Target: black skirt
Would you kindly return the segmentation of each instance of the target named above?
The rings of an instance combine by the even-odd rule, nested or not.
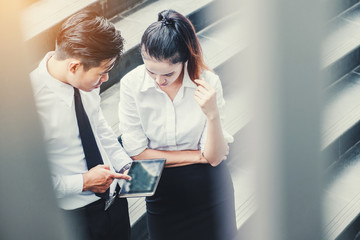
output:
[[[233,185],[229,171],[225,163],[223,162],[215,168],[208,164],[198,164],[181,167],[169,168],[165,168],[154,197],[146,197],[148,228],[151,240],[173,240],[177,239],[198,240],[228,240],[232,239],[236,233],[236,227]]]

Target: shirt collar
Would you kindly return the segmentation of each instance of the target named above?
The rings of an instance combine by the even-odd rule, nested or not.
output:
[[[185,69],[184,73],[183,84],[184,87],[195,88],[198,86],[191,80],[187,70],[187,65],[185,65]]]
[[[146,73],[145,66],[144,68],[144,79],[143,84],[140,90],[142,92],[144,92],[151,88],[159,88],[157,84],[155,82],[150,76],[150,75]],[[184,76],[183,80],[182,87],[196,88],[197,86],[190,78],[187,69],[187,64],[185,64],[184,69]]]
[[[50,89],[62,100],[70,107],[72,105],[74,93],[73,87],[71,85],[64,83],[59,80],[56,79],[50,75],[47,69],[47,63],[50,58],[50,57],[54,55],[54,52],[49,52],[40,63],[39,66],[39,77],[43,79],[45,85]]]
[[[142,92],[144,92],[151,88],[155,88],[158,87],[154,80],[151,78],[149,74],[147,74],[145,67],[145,65],[143,65],[144,67],[144,78],[143,78],[144,80],[142,86],[140,90]]]

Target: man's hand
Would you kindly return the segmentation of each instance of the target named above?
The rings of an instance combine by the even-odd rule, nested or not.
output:
[[[110,167],[105,165],[96,165],[98,166],[92,168],[87,172],[83,174],[83,191],[91,191],[97,193],[104,193],[109,187],[115,178],[116,179],[120,179],[131,180],[131,177],[125,174],[121,174],[110,171]]]

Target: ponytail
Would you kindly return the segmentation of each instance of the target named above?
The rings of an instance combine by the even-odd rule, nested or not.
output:
[[[149,55],[157,60],[161,61],[165,60],[175,64],[180,62],[184,63],[188,61],[187,68],[189,76],[191,80],[199,79],[201,72],[206,69],[209,70],[209,67],[206,66],[203,59],[202,50],[193,25],[188,18],[173,10],[163,10],[158,15],[158,21],[151,24],[145,31],[142,37],[141,45]]]

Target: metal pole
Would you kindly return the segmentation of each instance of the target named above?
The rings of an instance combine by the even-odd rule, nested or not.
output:
[[[289,1],[285,0],[247,1],[252,11],[250,36],[252,40],[249,49],[249,83],[253,90],[251,100],[251,106],[254,112],[246,145],[252,149],[249,159],[255,164],[254,180],[256,187],[257,210],[249,239],[286,240],[321,239],[321,183],[320,130],[321,104],[320,48],[322,27],[322,11],[319,0]]]

